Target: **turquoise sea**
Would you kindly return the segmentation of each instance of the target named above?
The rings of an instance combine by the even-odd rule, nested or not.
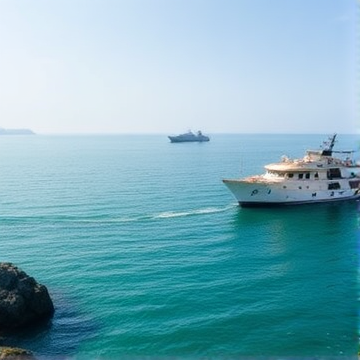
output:
[[[265,164],[279,160],[281,156],[302,157],[306,148],[317,148],[328,135],[231,135],[213,134],[209,143],[171,144],[165,135],[0,136],[0,217],[1,261],[12,262],[48,288],[57,309],[51,323],[1,339],[3,343],[30,349],[38,358],[81,359],[155,358],[228,359],[273,357],[278,358],[357,358],[358,342],[358,284],[360,203],[354,202],[261,209],[240,209],[221,179],[261,173]],[[359,139],[351,135],[338,135],[338,148],[359,148]]]

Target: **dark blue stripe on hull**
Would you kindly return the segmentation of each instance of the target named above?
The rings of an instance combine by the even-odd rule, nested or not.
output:
[[[239,202],[240,207],[279,207],[295,205],[299,205],[318,204],[330,203],[346,201],[352,201],[360,199],[360,194],[357,194],[359,195],[344,198],[332,199],[321,200],[313,201],[315,200],[306,201],[284,202]]]

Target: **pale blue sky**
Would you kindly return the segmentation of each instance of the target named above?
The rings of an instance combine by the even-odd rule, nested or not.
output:
[[[223,132],[228,133],[268,132],[291,133],[345,133],[360,132],[358,78],[359,4],[356,0],[32,0],[0,0],[0,128],[30,128],[39,133],[173,133],[201,129],[207,133]]]

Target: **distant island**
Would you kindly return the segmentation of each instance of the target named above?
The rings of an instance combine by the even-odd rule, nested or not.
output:
[[[0,128],[0,135],[35,135],[35,134],[32,130],[28,129],[8,129]]]

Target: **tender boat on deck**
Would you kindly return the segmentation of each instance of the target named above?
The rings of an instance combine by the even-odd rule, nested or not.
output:
[[[360,164],[355,162],[353,158],[354,151],[334,151],[336,133],[323,144],[323,150],[308,150],[302,159],[293,159],[283,156],[281,162],[265,165],[266,174],[252,176],[242,179],[224,179],[223,181],[242,207],[252,206],[288,205],[297,204],[327,202],[356,199],[360,198]]]

